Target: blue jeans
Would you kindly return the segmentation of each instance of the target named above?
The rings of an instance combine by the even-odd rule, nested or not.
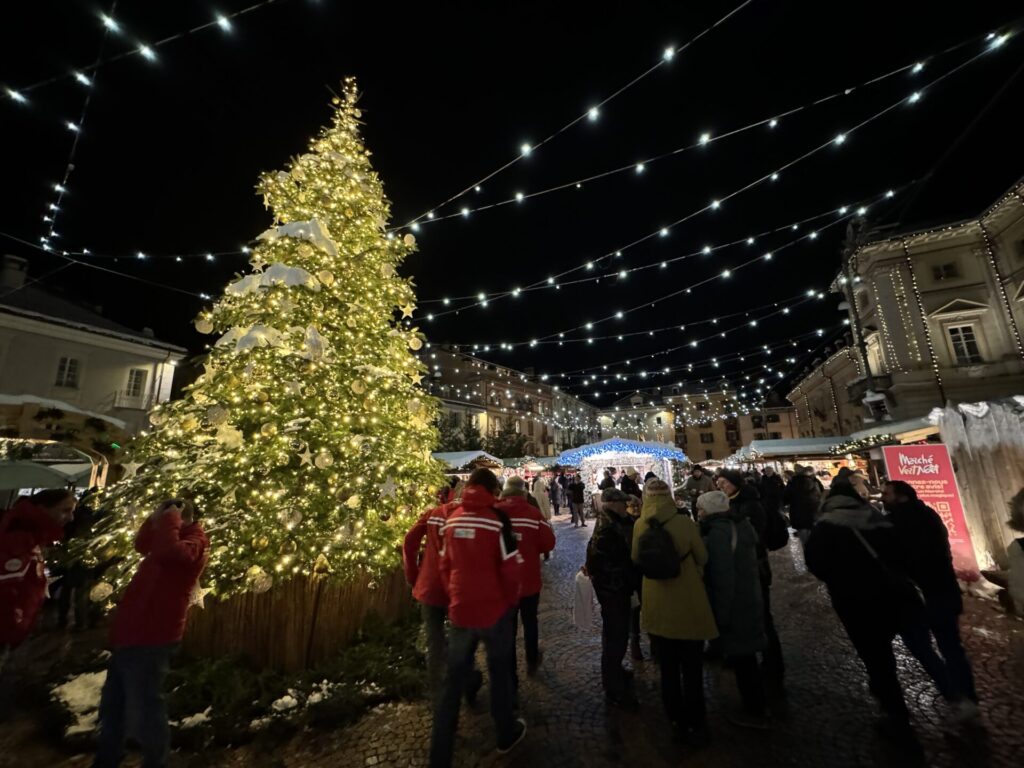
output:
[[[959,605],[946,605],[951,601],[935,598],[928,602],[923,613],[901,629],[900,634],[904,644],[933,680],[941,695],[949,701],[958,701],[965,698],[977,702],[977,696],[972,669],[962,644],[959,631]],[[934,635],[935,645],[931,642]]]
[[[511,657],[514,652],[514,642],[512,612],[511,609],[491,627],[482,629],[465,628],[452,625],[449,634],[448,666],[443,693],[435,708],[429,763],[430,768],[448,768],[452,765],[461,698],[473,669],[474,657],[478,644],[482,641],[485,646],[490,683],[491,713],[496,727],[499,746],[510,744],[515,734],[515,724],[512,698]]]
[[[143,757],[142,768],[162,768],[166,765],[169,751],[170,733],[163,690],[171,656],[177,645],[120,647],[112,652],[99,708],[100,730],[97,753],[93,768],[117,768],[124,755],[124,744],[126,737],[131,737],[140,745]]]

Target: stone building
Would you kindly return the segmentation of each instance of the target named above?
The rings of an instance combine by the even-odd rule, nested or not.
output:
[[[429,391],[440,399],[444,413],[454,414],[460,426],[468,422],[476,427],[484,438],[496,435],[507,421],[512,420],[515,429],[528,438],[527,454],[538,456],[551,456],[569,448],[600,440],[597,408],[561,391],[530,371],[522,372],[476,358],[453,347],[432,346],[425,350],[423,359],[430,370],[429,380],[425,382]]]
[[[948,402],[966,402],[1024,394],[1024,343],[1020,335],[1024,317],[1024,180],[976,218],[924,230],[890,233],[859,246],[852,258],[852,287],[840,276],[833,288],[853,296],[847,307],[850,318],[863,331],[868,361],[864,361],[854,344],[829,356],[801,379],[788,396],[799,410],[802,435],[847,434],[879,420],[915,419]],[[873,383],[869,386],[863,366],[868,365]]]

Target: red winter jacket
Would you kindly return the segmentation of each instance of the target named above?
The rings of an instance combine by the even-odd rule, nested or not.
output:
[[[135,547],[144,557],[120,601],[111,627],[110,642],[113,647],[154,646],[174,644],[180,641],[184,633],[190,598],[207,561],[209,542],[200,524],[183,524],[179,511],[167,511],[146,521],[136,536]]]
[[[442,529],[444,545],[440,563],[441,578],[449,598],[449,617],[454,625],[466,628],[487,628],[493,626],[509,609],[518,604],[520,598],[522,558],[517,549],[506,546],[501,520],[494,509],[497,500],[483,487],[473,485],[466,488],[460,505],[450,513]]]
[[[443,541],[441,529],[454,505],[442,505],[425,512],[405,536],[403,548],[403,560],[405,575],[409,584],[413,586],[413,595],[416,600],[425,605],[437,607],[447,607],[448,597],[441,579],[439,566]],[[425,538],[427,543],[423,547],[421,560],[421,547]]]
[[[523,496],[512,496],[503,499],[497,504],[498,508],[504,510],[511,520],[516,537],[519,551],[523,559],[521,596],[526,597],[538,594],[542,588],[541,569],[541,556],[551,551],[555,545],[555,536],[551,526],[536,507],[532,506]]]
[[[41,507],[35,504],[28,497],[22,497],[0,518],[0,646],[16,647],[26,639],[33,627],[48,593],[48,585],[42,549],[63,539],[63,528]]]

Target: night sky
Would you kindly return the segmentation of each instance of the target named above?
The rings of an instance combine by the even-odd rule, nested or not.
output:
[[[253,191],[259,172],[281,168],[329,118],[330,89],[355,74],[362,89],[366,141],[393,205],[393,226],[432,210],[439,216],[501,201],[632,164],[789,111],[918,61],[925,65],[743,132],[584,185],[424,225],[417,234],[421,250],[404,265],[421,298],[419,323],[435,343],[492,345],[484,359],[553,375],[632,358],[632,365],[608,365],[610,373],[695,365],[693,373],[582,385],[579,378],[559,379],[565,387],[601,405],[636,386],[715,380],[765,363],[751,348],[799,343],[770,357],[801,356],[842,321],[835,296],[794,306],[790,313],[748,323],[810,289],[825,290],[838,269],[844,228],[837,209],[869,200],[872,225],[922,226],[976,215],[1024,173],[1024,146],[1016,106],[1024,102],[1024,38],[1018,34],[930,88],[927,84],[992,46],[986,33],[1024,31],[1016,2],[959,4],[954,14],[925,2],[753,2],[614,100],[456,202],[437,204],[518,156],[521,144],[539,142],[658,62],[666,46],[680,46],[739,4],[659,2],[599,6],[592,3],[343,3],[337,0],[279,0],[234,19],[230,34],[214,26],[157,47],[154,63],[134,54],[99,66],[57,227],[59,248],[96,254],[81,259],[165,285],[217,296],[235,271],[248,269],[243,255],[175,260],[173,256],[235,251],[269,226],[270,217]],[[65,74],[96,61],[104,31],[97,15],[111,6],[71,0],[43,0],[7,9],[0,37],[0,85],[25,93],[27,105],[0,96],[3,173],[0,231],[37,243],[73,141],[64,121],[78,122],[87,89]],[[204,342],[191,326],[201,299],[75,265],[41,283],[103,308],[108,317],[200,351]],[[124,32],[107,36],[104,60],[239,10],[257,0],[154,2],[119,0],[114,15]],[[901,100],[898,107],[779,175],[654,237],[562,279],[604,278],[502,298],[429,322],[424,315],[457,307],[426,301],[523,287],[604,256],[733,193]],[[605,341],[494,348],[566,331],[567,340],[669,327],[675,329]],[[5,239],[2,252],[30,257],[35,278],[63,264],[54,256]],[[736,273],[586,330],[569,330],[683,289],[729,269]],[[726,248],[716,246],[820,215],[818,221]],[[724,339],[687,343],[742,324]],[[1007,82],[1009,86],[969,131],[964,132]],[[769,251],[778,253],[738,270],[739,264]],[[618,271],[653,264],[620,280]],[[695,323],[737,313],[715,326]],[[723,358],[719,369],[703,365],[713,356]]]

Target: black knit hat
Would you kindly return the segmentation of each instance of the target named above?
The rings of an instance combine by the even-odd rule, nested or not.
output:
[[[723,469],[719,474],[720,477],[724,478],[738,489],[742,488],[745,483],[744,477],[740,471],[729,469]]]

